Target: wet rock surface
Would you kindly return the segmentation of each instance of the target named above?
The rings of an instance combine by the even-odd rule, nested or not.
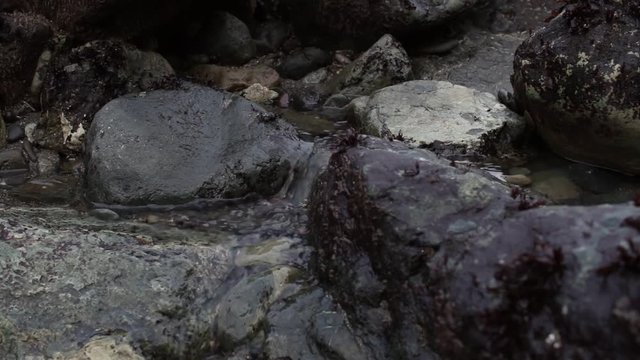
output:
[[[638,312],[633,301],[639,296],[633,275],[638,257],[637,230],[634,220],[640,211],[631,204],[590,207],[564,207],[552,206],[529,210],[541,204],[516,193],[513,200],[508,187],[497,184],[471,170],[452,166],[427,152],[372,138],[360,138],[333,154],[327,170],[320,176],[310,200],[311,239],[318,252],[317,270],[322,281],[349,312],[356,325],[370,331],[387,334],[389,344],[401,358],[437,358],[434,352],[445,358],[533,358],[555,356],[562,358],[600,358],[612,353],[621,358],[633,358],[640,343],[632,328],[638,325],[630,314]],[[380,323],[381,314],[386,314],[388,321]]]
[[[259,202],[230,208],[223,207],[168,213],[127,215],[119,221],[86,217],[68,209],[3,209],[0,266],[7,278],[0,288],[0,330],[3,336],[0,348],[4,357],[22,359],[30,356],[59,359],[190,359],[231,358],[234,353],[248,357],[326,359],[325,353],[341,354],[340,359],[362,358],[375,359],[379,357],[363,344],[351,327],[345,313],[317,284],[305,267],[312,251],[299,236],[306,220],[302,209],[276,203]]]
[[[498,102],[493,95],[446,82],[438,81],[411,81],[382,89],[367,97],[359,98],[350,104],[352,115],[351,120],[354,126],[368,134],[387,138],[402,137],[426,146],[439,143],[460,149],[461,153],[480,154],[488,149],[481,149],[489,144],[493,147],[506,149],[523,133],[524,125],[522,119]]]
[[[4,92],[0,112],[7,124],[0,156],[0,358],[33,360],[248,359],[294,360],[403,359],[632,359],[638,352],[638,227],[640,210],[629,202],[640,190],[639,181],[601,169],[565,161],[536,144],[536,135],[527,133],[520,149],[512,147],[513,134],[498,126],[516,119],[495,98],[520,112],[519,97],[508,93],[514,51],[520,42],[547,30],[533,31],[560,6],[574,11],[571,21],[558,28],[557,41],[607,39],[603,29],[629,25],[635,10],[630,2],[533,0],[431,1],[242,0],[238,1],[0,0],[0,66],[0,87]],[[552,51],[532,49],[538,63],[565,51],[552,43]],[[358,135],[351,125],[390,139]],[[618,205],[555,207],[555,203],[580,205],[622,202]],[[41,35],[40,24],[48,29],[47,41]],[[536,70],[533,76],[554,74]],[[186,84],[183,79],[210,87]]]
[[[90,198],[99,202],[132,204],[184,202],[196,198],[240,197],[252,192],[267,196],[275,194],[284,186],[289,174],[297,165],[299,156],[305,153],[307,146],[298,139],[293,128],[272,114],[239,96],[195,85],[185,84],[182,90],[163,90],[118,98],[106,105],[96,116],[88,135],[87,148],[87,178]]]
[[[640,39],[636,30],[640,21],[637,5],[633,3],[607,2],[597,5],[591,2],[578,2],[566,5],[562,13],[536,32],[519,47],[515,55],[513,82],[516,99],[540,135],[553,150],[564,157],[632,174],[640,173],[637,138],[639,134],[637,125],[638,119],[637,109],[639,104],[640,75],[637,70],[640,60],[637,49]]]

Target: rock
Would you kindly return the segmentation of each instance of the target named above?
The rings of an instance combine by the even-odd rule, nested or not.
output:
[[[398,41],[388,34],[381,38],[370,48],[333,78],[329,80],[328,85],[334,92],[339,92],[353,99],[358,96],[368,95],[374,91],[381,88],[409,80],[412,70],[410,60],[406,52]]]
[[[42,53],[39,58],[37,64],[30,87],[30,92],[31,96],[35,99],[39,99],[40,94],[44,81],[44,77],[47,71],[48,64],[51,61],[52,53],[50,50],[46,49]]]
[[[546,196],[552,200],[560,202],[570,200],[579,199],[581,191],[565,173],[558,171],[554,171],[546,171],[538,172],[532,177],[533,183],[532,189]]]
[[[548,19],[559,6],[558,2],[554,0],[493,0],[489,2],[491,5],[488,11],[479,11],[481,15],[487,16],[488,20],[485,25],[493,32],[508,32],[512,33],[528,31],[544,25],[546,19]]]
[[[241,197],[251,192],[271,196],[280,190],[308,146],[299,141],[293,128],[258,106],[238,96],[199,86],[185,84],[183,89],[150,92],[140,96],[130,95],[111,101],[96,115],[87,139],[87,178],[90,199],[101,202],[129,204],[162,203],[177,203],[197,198]]]
[[[520,186],[527,186],[531,185],[532,181],[531,178],[525,175],[519,174],[515,174],[517,175],[507,175],[503,178],[507,183]]]
[[[309,73],[301,79],[302,82],[308,84],[319,84],[323,82],[329,78],[329,73],[327,69],[325,68],[321,68]]]
[[[347,137],[332,155],[327,170],[319,177],[310,200],[310,236],[319,256],[315,265],[322,282],[349,313],[355,331],[386,335],[395,354],[410,359],[506,359],[554,356],[560,358],[603,358],[614,352],[619,359],[635,359],[640,340],[631,329],[637,326],[636,309],[630,300],[640,296],[635,262],[640,256],[637,250],[637,208],[631,204],[586,207],[549,206],[534,208],[539,204],[526,197],[511,198],[510,189],[491,180],[485,175],[459,166],[455,167],[424,150],[413,150],[400,143],[365,137]]]
[[[501,150],[508,149],[524,129],[523,122],[503,105],[499,103],[493,95],[446,82],[416,80],[381,89],[368,98],[359,98],[350,105],[352,113],[351,122],[358,128],[368,134],[386,137],[401,135],[427,145],[442,143],[458,148],[467,153],[485,153],[492,148]]]
[[[214,58],[220,63],[226,65],[241,65],[247,62],[251,59],[256,56],[256,48],[248,28],[243,22],[234,16],[226,12],[217,12],[210,15],[198,36],[198,48],[204,53]]]
[[[51,26],[47,20],[37,15],[15,12],[13,13],[0,13],[0,106],[6,106],[19,100],[29,89],[39,57],[52,34]]]
[[[174,243],[159,245],[142,243],[132,235],[126,233],[89,229],[103,229],[106,223],[88,218],[79,219],[73,210],[52,208],[40,210],[14,208],[4,211],[0,223],[5,229],[0,245],[1,250],[0,261],[6,281],[0,288],[0,298],[4,304],[2,314],[13,321],[14,326],[23,333],[30,334],[30,339],[22,338],[19,343],[25,356],[36,354],[51,354],[56,351],[79,356],[87,351],[109,351],[112,340],[92,341],[83,346],[83,342],[97,335],[128,335],[138,349],[144,345],[145,349],[164,346],[166,353],[174,352],[188,354],[187,343],[199,348],[192,351],[207,351],[205,341],[198,342],[196,333],[206,326],[206,321],[196,320],[198,315],[205,317],[209,314],[197,305],[201,299],[211,298],[230,270],[229,251],[222,246],[191,246]],[[127,344],[115,345],[129,354]],[[49,254],[46,258],[41,256],[43,252]]]
[[[337,39],[345,39],[354,38],[363,42],[372,40],[386,33],[397,35],[403,35],[420,32],[426,28],[451,21],[457,15],[476,6],[479,1],[473,0],[467,0],[443,2],[436,0],[399,0],[380,2],[369,0],[359,0],[350,2],[331,0],[307,1],[285,0],[282,5],[287,9],[299,35],[308,40],[320,38],[334,44]]]
[[[283,45],[289,35],[290,30],[288,25],[280,21],[267,21],[258,25],[255,31],[256,32],[255,41],[257,49],[260,53],[268,53],[276,51]]]
[[[144,360],[126,341],[117,336],[100,336],[90,340],[81,350],[80,350],[64,354],[57,354],[52,360]]]
[[[227,91],[236,91],[244,89],[256,83],[269,88],[273,88],[279,84],[280,80],[279,74],[273,69],[267,66],[262,65],[238,67],[227,67],[209,64],[204,65],[196,65],[189,70],[189,74],[195,82],[207,85],[214,86]]]
[[[59,154],[55,151],[43,149],[37,153],[37,163],[38,175],[51,175],[56,173],[60,165],[61,160]]]
[[[120,219],[119,215],[114,211],[109,209],[96,208],[98,209],[93,209],[88,212],[88,215],[100,220],[107,221],[114,221]]]
[[[330,94],[330,90],[323,84],[308,84],[300,81],[288,80],[283,80],[281,83],[282,92],[288,95],[289,105],[290,106],[299,111],[309,111],[314,110],[320,107]]]
[[[300,49],[286,56],[278,67],[277,70],[280,75],[285,78],[296,80],[300,79],[311,72],[324,66],[328,65],[331,59],[328,53],[321,49],[313,47],[309,47]]]
[[[27,202],[41,204],[68,204],[73,198],[77,190],[77,179],[72,176],[47,176],[30,179],[24,179],[28,181],[21,181],[20,177],[15,179],[17,186],[12,189],[10,193],[15,198]]]
[[[241,95],[250,101],[255,102],[261,104],[271,104],[274,100],[278,98],[279,94],[276,92],[260,84],[255,83],[242,91]]]
[[[6,134],[7,132],[6,138],[9,143],[12,143],[22,139],[25,137],[25,132],[23,126],[17,123],[13,123],[6,128]],[[0,137],[2,134],[2,124],[0,124]],[[0,117],[0,122],[2,122],[1,118]],[[1,139],[0,142],[1,144]]]
[[[0,169],[4,170],[11,169],[20,169],[27,168],[27,164],[26,164],[21,152],[19,148],[8,148],[6,149],[0,150]]]
[[[519,47],[515,55],[512,81],[517,101],[538,133],[555,152],[567,158],[635,175],[640,174],[640,146],[637,140],[640,136],[640,128],[636,125],[640,119],[637,109],[640,105],[640,55],[637,50],[640,34],[636,30],[640,24],[640,18],[636,4],[632,2],[609,2],[596,6],[591,0],[568,4],[559,16],[537,31]]]
[[[323,360],[340,358],[383,360],[390,350],[381,347],[384,341],[353,330],[346,314],[308,273],[307,266],[313,250],[302,238],[283,235],[294,232],[307,221],[303,209],[294,209],[281,202],[268,203],[263,202],[189,212],[189,217],[176,213],[155,213],[160,222],[154,226],[124,217],[118,221],[107,222],[80,215],[73,209],[4,207],[0,223],[0,263],[5,281],[0,284],[0,296],[3,306],[0,312],[1,355],[19,359],[91,360],[176,359],[214,359],[281,358]],[[179,225],[172,220],[179,218],[184,222]]]
[[[42,147],[63,152],[81,151],[84,143],[84,134],[95,114],[104,104],[123,94],[174,86],[175,75],[173,69],[165,59],[157,53],[141,51],[123,42],[114,40],[97,40],[74,49],[68,54],[58,56],[51,61],[49,74],[45,77],[44,92],[45,103],[49,108],[46,117],[38,125],[33,134],[33,141]]]

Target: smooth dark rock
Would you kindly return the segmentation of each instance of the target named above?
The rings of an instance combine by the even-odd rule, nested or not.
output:
[[[11,143],[15,142],[24,138],[25,134],[25,132],[23,126],[17,123],[13,123],[8,126],[7,127],[7,140],[10,144]]]
[[[273,195],[279,191],[297,164],[298,158],[304,155],[309,147],[298,139],[292,127],[266,112],[259,106],[233,94],[199,86],[186,84],[179,90],[150,92],[139,96],[130,95],[112,101],[96,114],[87,139],[87,178],[89,195],[94,201],[110,203],[134,204],[155,203],[179,203],[202,197],[206,198],[239,197],[254,192],[263,195]]]
[[[615,353],[619,359],[634,359],[640,346],[640,339],[633,330],[639,325],[635,300],[640,296],[638,269],[638,208],[630,204],[591,207],[541,206],[539,202],[490,179],[484,174],[439,159],[427,151],[409,149],[403,143],[353,136],[344,138],[332,156],[327,169],[318,179],[309,203],[312,240],[318,252],[316,268],[324,284],[349,313],[355,327],[363,331],[388,334],[387,339],[400,358],[413,359],[433,358],[454,359],[577,358],[600,359]],[[376,326],[375,314],[388,311],[389,320]]]
[[[287,55],[277,70],[282,77],[296,80],[300,79],[311,72],[326,65],[328,65],[331,59],[329,54],[325,51],[321,49],[312,47],[308,47],[299,50]]]
[[[23,157],[21,150],[11,146],[6,149],[0,151],[0,169],[4,170],[7,169],[20,169],[28,167]]]
[[[256,55],[256,47],[248,28],[243,22],[231,14],[224,12],[215,12],[207,19],[203,28],[200,32],[197,40],[199,49],[206,54],[216,59],[216,62],[226,65],[240,65],[245,63]]]

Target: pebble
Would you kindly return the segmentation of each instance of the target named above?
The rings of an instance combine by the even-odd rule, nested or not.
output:
[[[14,123],[7,126],[7,139],[9,143],[12,143],[22,139],[25,137],[25,133],[24,129],[21,125],[17,123]]]
[[[107,209],[93,209],[88,212],[88,215],[103,221],[114,221],[119,219],[119,215],[115,212],[111,210]]]
[[[511,175],[530,175],[531,173],[531,172],[528,168],[524,167],[513,167],[508,170],[508,174]]]
[[[532,182],[531,178],[525,175],[519,174],[515,175],[509,175],[505,176],[505,181],[510,184],[521,186],[528,186],[532,184]]]

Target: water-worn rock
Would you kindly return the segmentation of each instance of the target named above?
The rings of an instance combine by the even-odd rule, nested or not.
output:
[[[0,268],[4,277],[0,287],[0,353],[4,359],[109,360],[167,359],[185,360],[212,359],[283,358],[321,360],[338,359],[384,359],[373,338],[353,330],[345,313],[308,273],[306,266],[313,250],[301,239],[295,235],[306,220],[303,210],[266,202],[218,209],[200,209],[178,214],[156,213],[157,226],[125,219],[108,222],[80,215],[71,209],[46,208],[41,209],[3,208],[0,220]]]
[[[636,2],[608,1],[581,1],[567,4],[561,14],[537,31],[518,48],[514,61],[514,74],[512,79],[516,100],[540,135],[555,152],[567,158],[633,174],[640,174],[640,133],[638,108],[640,104],[640,56],[638,49],[640,34],[637,30],[640,25],[640,11]]]
[[[410,59],[401,44],[390,35],[384,35],[380,39],[358,58],[346,67],[337,75],[328,81],[328,85],[333,93],[338,92],[353,99],[358,96],[368,95],[375,90],[409,80],[412,70]]]
[[[280,81],[280,77],[276,70],[270,67],[264,65],[260,65],[239,67],[227,67],[210,64],[197,65],[191,68],[188,73],[195,82],[217,87],[224,90],[232,91],[236,91],[244,89],[256,83],[260,84],[268,88],[272,88],[278,85]]]
[[[473,8],[479,1],[473,0],[448,1],[444,2],[437,0],[400,0],[386,1],[360,0],[352,1],[330,0],[308,1],[284,0],[283,5],[289,12],[298,34],[304,38],[311,39],[323,37],[335,44],[337,38],[342,40],[349,37],[366,40],[371,40],[386,33],[397,35],[404,35],[408,33],[415,33],[427,27],[449,21],[455,16],[466,10]]]
[[[285,78],[297,80],[303,77],[309,73],[323,66],[327,65],[330,61],[330,55],[322,49],[311,47],[301,49],[297,50],[292,53],[287,55],[277,69],[280,75]]]
[[[498,102],[493,95],[446,82],[417,80],[381,89],[369,97],[359,98],[350,105],[353,114],[350,118],[354,126],[365,132],[376,136],[389,137],[401,134],[405,137],[427,145],[442,143],[473,153],[489,151],[496,149],[507,149],[517,138],[524,129],[524,123],[517,115]]]
[[[188,201],[198,197],[212,198],[227,197],[239,197],[251,192],[270,196],[280,190],[296,165],[299,156],[303,156],[308,146],[298,139],[292,127],[263,109],[239,96],[205,87],[186,84],[182,89],[153,91],[142,95],[129,95],[110,102],[97,113],[87,138],[87,178],[90,197],[96,201],[112,203],[160,203]]]
[[[62,54],[52,60],[49,72],[45,78],[43,99],[49,110],[44,120],[38,124],[33,136],[36,143],[43,147],[60,151],[78,151],[82,149],[84,132],[88,129],[93,116],[104,104],[123,94],[172,86],[175,75],[171,65],[160,55],[153,52],[143,52],[128,44],[115,40],[96,40],[74,49],[69,54]]]
[[[208,17],[205,24],[198,36],[198,49],[217,60],[215,61],[226,65],[242,65],[248,61],[256,55],[256,48],[248,28],[241,20],[231,14],[226,12],[216,11]]]
[[[4,106],[13,103],[22,97],[29,88],[32,80],[38,59],[52,33],[50,25],[44,18],[36,15],[14,12],[16,13],[0,13],[0,105]]]
[[[401,144],[373,138],[351,137],[343,140],[341,148],[333,154],[327,169],[318,179],[310,201],[311,238],[318,252],[316,267],[323,282],[349,312],[354,328],[371,333],[385,333],[396,357],[408,359],[498,359],[569,358],[600,359],[615,353],[619,359],[634,359],[640,346],[637,300],[640,295],[638,227],[640,210],[632,204],[579,207],[550,206],[522,211],[539,205],[478,173],[461,167],[455,167],[426,151],[409,149]]]

